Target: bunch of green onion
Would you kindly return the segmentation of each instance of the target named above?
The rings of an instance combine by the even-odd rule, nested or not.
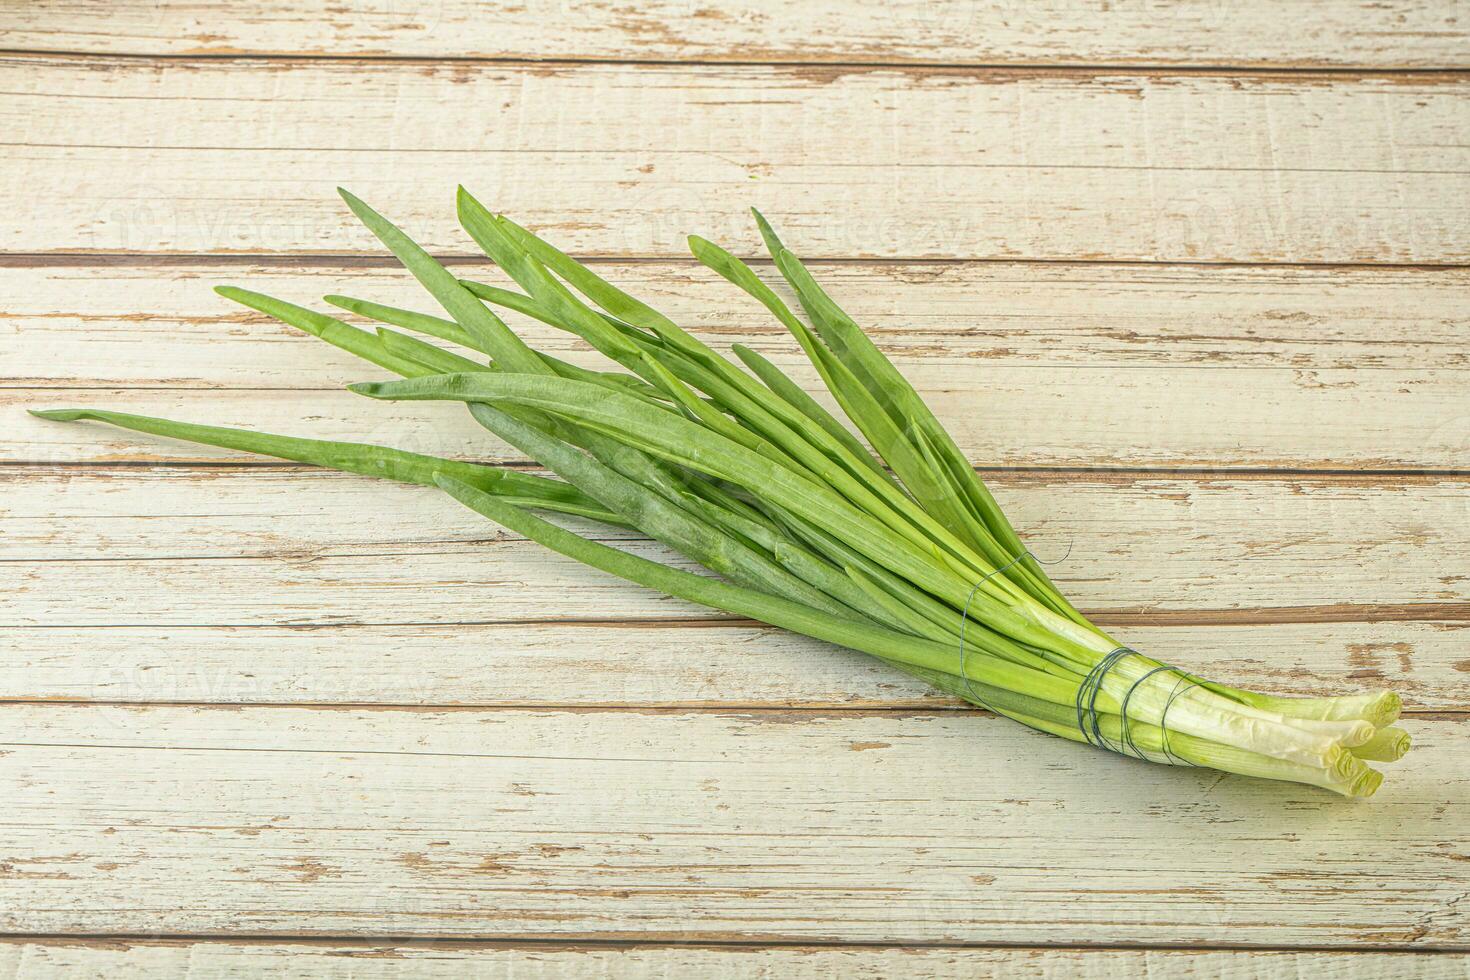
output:
[[[331,316],[236,287],[220,287],[222,295],[320,337],[400,378],[349,386],[373,399],[464,401],[475,421],[555,474],[555,478],[362,444],[311,440],[87,409],[35,412],[56,420],[91,419],[149,433],[439,488],[473,510],[559,553],[648,588],[871,654],[955,696],[1045,732],[1148,760],[1312,784],[1349,796],[1371,796],[1383,778],[1367,761],[1394,761],[1408,749],[1408,734],[1393,725],[1401,704],[1393,692],[1326,698],[1276,698],[1204,680],[1130,650],[1086,619],[1058,592],[943,427],[904,378],[757,214],[765,244],[805,315],[804,320],[742,261],[704,238],[690,238],[693,256],[763,305],[792,335],[864,442],[778,368],[753,350],[734,345],[744,371],[656,311],[460,190],[457,211],[464,229],[519,289],[460,280],[386,219],[344,190],[346,203],[448,313],[446,318],[336,295],[326,302],[385,325],[370,333]],[[588,539],[531,511],[552,512],[638,530],[710,570],[708,576],[666,566]],[[591,371],[530,348],[492,308],[511,310],[576,335],[622,369]],[[415,337],[447,340],[464,354]]]

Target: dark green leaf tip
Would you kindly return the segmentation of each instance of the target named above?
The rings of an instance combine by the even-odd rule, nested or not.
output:
[[[360,382],[348,384],[347,387],[352,392],[370,397],[377,397],[384,386],[382,382]]]
[[[457,199],[461,201],[467,200],[472,202],[487,214],[491,220],[499,224],[503,222],[515,225],[510,221],[504,215],[489,208],[462,184],[457,187]],[[520,231],[519,226],[514,226]]]
[[[261,304],[277,303],[281,302],[269,296],[245,288],[232,285],[219,285],[213,288],[217,294],[230,300],[262,311]]]
[[[456,202],[458,207],[462,208],[468,205],[472,205],[483,211],[493,220],[496,216],[462,184],[458,184],[456,190]]]
[[[60,421],[75,421],[83,418],[86,414],[86,410],[76,409],[37,410],[31,409],[27,412],[37,418]]]
[[[342,187],[337,188],[339,194],[349,207],[358,217],[366,222],[369,216],[381,219],[377,212],[354,194]]]

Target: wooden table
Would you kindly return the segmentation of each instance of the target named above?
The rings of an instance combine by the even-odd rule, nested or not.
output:
[[[545,975],[1470,976],[1470,672],[1470,6],[1450,0],[1181,2],[597,3],[366,0],[85,4],[39,0],[0,7],[1,402],[0,973],[131,975]],[[720,345],[740,339],[790,366],[798,355],[776,324],[688,258],[682,236],[694,231],[757,255],[748,204],[767,212],[933,403],[1031,543],[1079,605],[1150,653],[1234,683],[1302,695],[1390,685],[1404,694],[1416,748],[1366,804],[1299,787],[1154,767],[1054,740],[951,702],[864,658],[622,585],[476,520],[437,494],[109,430],[32,420],[22,408],[83,404],[527,464],[446,405],[368,403],[341,388],[373,370],[209,291],[227,281],[306,303],[334,291],[424,308],[425,299],[331,193],[346,184],[467,273],[483,268],[452,216],[459,181]],[[528,326],[533,341],[593,364],[563,336]]]

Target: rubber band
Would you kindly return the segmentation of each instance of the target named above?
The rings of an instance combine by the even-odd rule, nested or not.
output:
[[[1166,758],[1175,764],[1193,766],[1196,764],[1176,758],[1169,748],[1169,740],[1170,732],[1165,723],[1169,710],[1176,699],[1184,693],[1202,685],[1200,680],[1187,672],[1181,671],[1175,687],[1166,701],[1160,717],[1160,725],[1162,736],[1162,747]],[[1187,681],[1189,686],[1180,690],[1180,685]]]
[[[1115,751],[1123,751],[1111,744],[1101,731],[1100,716],[1096,709],[1096,702],[1102,690],[1105,677],[1118,663],[1131,656],[1143,656],[1127,646],[1120,646],[1101,658],[1092,668],[1079,685],[1075,700],[1077,726],[1089,744]]]
[[[1119,646],[1098,660],[1079,685],[1075,701],[1077,727],[1089,744],[1130,757],[1147,759],[1145,752],[1138,747],[1132,731],[1133,719],[1129,710],[1133,696],[1143,684],[1156,674],[1172,671],[1179,675],[1159,714],[1158,725],[1161,731],[1161,747],[1164,757],[1172,764],[1190,766],[1195,764],[1179,758],[1171,750],[1169,729],[1166,724],[1169,711],[1177,699],[1202,683],[1194,677],[1169,665],[1160,664],[1147,670],[1128,687],[1119,703],[1120,734],[1116,743],[1103,734],[1097,704],[1106,677],[1119,663],[1131,657],[1144,655],[1127,646]],[[975,690],[965,670],[967,651],[966,637],[970,609],[975,595],[986,583],[1028,557],[1040,565],[1059,564],[1069,556],[1073,545],[1069,542],[1067,552],[1059,559],[1044,563],[1027,549],[984,576],[972,586],[963,605],[959,636],[959,674],[971,699],[980,706],[989,707]]]
[[[1143,683],[1155,674],[1174,669],[1166,665],[1161,665],[1147,671],[1130,686],[1124,696],[1120,705],[1120,738],[1122,743],[1129,751],[1120,754],[1129,754],[1137,758],[1145,758],[1144,753],[1138,747],[1133,737],[1132,730],[1132,718],[1129,712],[1129,705],[1133,695]]]
[[[1105,678],[1117,665],[1131,656],[1143,657],[1142,653],[1125,646],[1120,646],[1099,660],[1084,678],[1076,696],[1077,725],[1086,740],[1092,745],[1134,758],[1147,759],[1147,755],[1137,745],[1132,732],[1133,719],[1128,708],[1134,693],[1155,674],[1172,671],[1179,675],[1160,712],[1157,724],[1161,731],[1161,747],[1163,755],[1172,764],[1190,766],[1194,765],[1172,753],[1167,717],[1176,699],[1201,684],[1194,676],[1169,665],[1158,665],[1146,671],[1130,685],[1119,702],[1120,734],[1116,743],[1104,735],[1101,729],[1101,716],[1096,706]]]

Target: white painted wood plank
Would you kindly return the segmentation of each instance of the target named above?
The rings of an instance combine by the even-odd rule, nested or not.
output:
[[[263,976],[333,980],[415,977],[451,980],[472,976],[492,980],[594,976],[618,980],[650,980],[674,977],[727,978],[760,976],[808,980],[836,977],[877,980],[898,976],[921,976],[939,979],[1002,975],[1025,980],[1107,980],[1143,976],[1159,980],[1296,980],[1305,976],[1344,980],[1412,976],[1426,980],[1461,980],[1470,975],[1470,955],[1421,953],[1297,951],[1090,950],[1031,948],[697,947],[564,945],[497,946],[448,942],[400,943],[188,941],[119,939],[71,940],[0,940],[0,971],[15,977],[55,975],[108,977],[112,980],[162,980],[173,977],[248,978]]]
[[[31,472],[17,468],[6,496],[5,567],[14,585],[0,592],[0,623],[7,625],[302,625],[344,623],[396,624],[691,616],[698,608],[617,581],[513,536],[431,490],[321,472],[214,471]],[[1457,570],[1466,546],[1470,497],[1465,480],[1450,478],[1367,485],[1332,478],[1119,478],[1076,474],[1059,476],[1003,475],[993,481],[997,498],[1039,556],[1049,559],[1071,553],[1051,573],[1078,605],[1095,610],[1204,615],[1223,610],[1282,610],[1304,620],[1372,618],[1378,607],[1423,605],[1426,618],[1470,599],[1470,581]],[[636,539],[625,546],[637,553],[662,557],[664,549]]]
[[[1459,469],[1470,443],[1470,403],[1456,374],[1427,368],[1394,372],[1175,369],[1153,372],[1078,367],[1050,374],[994,363],[911,361],[900,366],[978,467],[1196,468]],[[307,437],[373,443],[435,455],[490,462],[525,462],[525,458],[476,424],[461,405],[443,402],[386,403],[342,390],[258,389],[182,390],[168,388],[0,389],[0,412],[9,428],[0,456],[4,462],[200,462],[247,459],[242,453],[172,441],[97,425],[79,426],[35,419],[25,409],[91,407]],[[301,357],[321,360],[359,381],[389,378],[387,372],[335,351],[302,349]],[[816,386],[809,370],[787,352],[778,361]]]
[[[782,226],[796,250],[811,256],[1370,262],[1460,262],[1470,256],[1466,81],[1459,75],[1363,78],[828,69],[815,67],[544,65],[316,62],[98,60],[15,56],[0,63],[0,128],[10,180],[0,191],[0,206],[13,217],[0,234],[0,247],[24,251],[378,252],[368,232],[351,224],[329,188],[345,183],[436,249],[464,251],[468,242],[453,224],[452,191],[462,181],[499,209],[552,234],[576,252],[682,255],[687,232],[736,243],[753,241],[746,205],[758,205]]]
[[[1375,806],[1354,808],[1306,791],[1132,767],[971,714],[488,711],[414,712],[13,706],[0,716],[8,853],[0,856],[0,929],[149,931],[1018,942],[1183,942],[1466,947],[1463,834],[1462,716],[1412,720],[1422,745]],[[820,254],[1368,262],[1463,261],[1466,193],[1464,80],[1080,75],[412,66],[21,61],[11,65],[0,123],[18,135],[6,151],[17,249],[353,250],[317,193],[336,174],[370,177],[438,249],[463,249],[425,199],[466,165],[495,189],[495,204],[561,230],[583,252],[669,254],[683,230],[735,231],[738,199],[750,187]],[[817,703],[850,686],[865,707],[922,697],[853,658],[748,625],[506,625],[447,618],[490,595],[497,614],[547,608],[556,592],[573,613],[613,606],[653,620],[695,613],[552,567],[549,559],[418,506],[384,537],[379,526],[406,493],[313,474],[228,471],[207,488],[200,473],[79,474],[67,484],[17,470],[3,531],[22,584],[3,601],[32,627],[6,632],[25,649],[25,696],[166,697],[168,685],[204,700],[296,700],[335,680],[338,700],[535,699],[534,665],[553,672],[571,701],[579,665],[599,687],[590,703],[647,704],[701,690],[766,703],[797,659],[822,661],[807,689]],[[1453,480],[1373,484],[1225,479],[1084,488],[1075,510],[1047,501],[1039,535],[1090,536],[1158,595],[1130,612],[1167,649],[1222,643],[1221,667],[1308,691],[1329,677],[1420,686],[1420,707],[1464,706],[1458,623],[1300,623],[1282,627],[1170,625],[1169,614],[1343,617],[1362,600],[1437,610],[1466,600],[1454,566],[1465,488]],[[1463,317],[1414,306],[1411,343],[1375,351],[1368,302],[1323,281],[1343,318],[1323,337],[1257,339],[1250,310],[1222,333],[1165,327],[1167,354],[1091,320],[1069,348],[1015,341],[986,389],[1014,411],[1104,414],[1114,399],[1136,406],[1116,443],[1094,430],[1027,463],[1106,458],[1127,465],[1442,466],[1468,443],[1458,380],[1431,348],[1455,350]],[[316,420],[299,395],[345,365],[273,368],[253,343],[243,369],[279,378],[267,418],[348,426],[338,407]],[[919,384],[975,402],[948,374],[979,351],[951,345],[932,358],[923,335],[900,323],[888,343],[917,351]],[[1020,975],[1152,970],[1205,973],[1199,961],[1039,964],[996,951]],[[454,93],[518,121],[485,132],[438,111]],[[342,622],[364,609],[399,625],[380,629],[284,630],[279,621]],[[147,342],[135,348],[177,373],[207,362],[195,331],[182,358]],[[92,376],[146,400],[124,356]],[[1166,396],[1116,376],[1168,368]],[[888,972],[887,951],[861,950],[847,971]],[[776,649],[774,677],[751,678],[751,648]],[[699,969],[643,950],[633,970]],[[1076,581],[1081,595],[1116,594],[1116,574]],[[68,378],[34,355],[23,371],[52,386]],[[1059,367],[1050,398],[1026,401],[1036,374]],[[650,665],[618,663],[632,641],[659,648]],[[20,335],[30,352],[68,356],[66,342]],[[925,973],[984,970],[976,961],[941,960]],[[95,460],[56,447],[14,459]],[[1188,522],[1203,541],[1153,542]],[[652,114],[671,123],[649,138],[631,124]],[[1170,439],[1201,420],[1216,423],[1209,438]],[[1107,392],[1106,402],[1058,398],[1068,388]],[[1402,448],[1400,433],[1428,431],[1427,448]],[[1019,432],[1014,459],[1050,434]],[[588,639],[579,664],[565,640],[576,628]],[[1095,836],[1127,856],[1099,864]],[[468,432],[450,433],[450,452],[472,451]],[[371,540],[336,511],[374,521]],[[984,423],[1017,432],[1016,420],[990,412]],[[490,968],[557,970],[502,958]],[[1307,829],[1283,838],[1282,810]],[[706,43],[664,34],[668,49]],[[955,765],[980,744],[982,766]]]
[[[1148,943],[1462,948],[1468,945],[1463,808],[1469,803],[1464,720],[1410,720],[1418,744],[1373,801],[1356,805],[1308,788],[1143,764],[1040,735],[980,713],[750,713],[139,708],[10,705],[0,716],[8,871],[0,880],[0,927],[8,931],[352,934],[907,942]]]
[[[1470,369],[1470,269],[1141,266],[1115,264],[814,262],[813,273],[887,353],[905,364],[940,361],[957,373],[1002,361],[1046,374],[1079,366],[1156,371],[1157,384],[1167,382],[1166,368],[1398,371],[1428,367],[1451,382]],[[203,259],[156,264],[140,256],[96,265],[81,259],[37,260],[38,264],[0,266],[0,344],[8,386],[331,388],[361,378],[362,361],[320,355],[318,341],[214,294],[216,285],[235,284],[328,312],[365,327],[369,322],[319,301],[324,294],[341,293],[442,315],[434,300],[399,267],[284,259],[267,264]],[[692,260],[649,262],[594,261],[596,271],[722,350],[739,341],[777,358],[800,356],[788,334],[762,307]],[[507,311],[505,318],[534,345],[573,358],[587,348],[570,335]],[[459,261],[452,266],[460,276],[506,282],[488,262]],[[767,260],[753,263],[758,273],[784,294],[790,294]],[[586,352],[581,363],[607,363]]]
[[[974,461],[983,465],[1461,467],[1470,437],[1464,334],[1470,327],[1470,274],[1464,271],[1167,269],[972,265],[827,267],[822,275],[927,397]],[[0,270],[0,351],[10,378],[0,400],[11,428],[0,454],[6,460],[191,460],[247,457],[108,430],[45,424],[20,414],[23,407],[83,403],[203,421],[389,444],[475,458],[520,459],[450,405],[372,403],[335,388],[383,372],[281,325],[235,308],[210,291],[216,282],[233,281],[304,303],[333,289],[426,310],[421,292],[392,270],[190,266],[183,268],[12,268]],[[617,281],[653,300],[721,349],[738,340],[764,351],[814,391],[821,385],[788,338],[723,284],[687,266],[632,264],[605,270]],[[517,321],[530,342],[590,365],[601,363],[555,330]],[[103,390],[28,391],[25,385]]]
[[[1260,0],[1230,4],[1202,0],[1168,4],[1130,3],[1101,5],[1081,0],[1052,0],[1021,4],[997,0],[890,0],[881,6],[847,1],[789,4],[768,0],[712,7],[689,0],[653,0],[633,6],[604,3],[477,3],[461,0],[406,4],[377,0],[339,2],[266,0],[244,7],[215,0],[172,0],[103,9],[75,0],[35,0],[7,11],[6,46],[31,50],[169,54],[284,54],[440,57],[641,59],[948,64],[1132,64],[1438,67],[1467,65],[1466,8],[1456,0],[1396,0],[1392,3],[1322,0],[1292,3],[1292,30],[1283,32],[1280,8]]]
[[[539,622],[307,628],[210,626],[174,627],[7,627],[8,661],[0,697],[18,700],[203,703],[479,705],[668,706],[905,708],[950,706],[958,703],[869,657],[770,627],[721,621],[648,621],[595,623]],[[1465,710],[1470,704],[1470,623],[1415,621],[1223,624],[1109,622],[1132,646],[1227,684],[1279,694],[1321,696],[1390,687],[1402,695],[1409,710]]]
[[[625,585],[507,535],[435,492],[311,470],[58,469],[0,468],[0,567],[14,585],[0,595],[0,615],[19,657],[1,697],[211,701],[378,701],[428,703],[928,703],[921,687],[866,659],[760,626],[709,623],[716,613]],[[1221,679],[1281,692],[1319,693],[1390,684],[1418,707],[1455,708],[1470,703],[1470,663],[1463,651],[1469,595],[1455,564],[1466,549],[1468,489],[1463,479],[1358,481],[1306,477],[1185,479],[1010,475],[991,480],[998,497],[1042,556],[1071,554],[1051,571],[1064,590],[1136,646]],[[596,536],[625,543],[636,535],[604,528]],[[559,617],[603,622],[559,625]]]

